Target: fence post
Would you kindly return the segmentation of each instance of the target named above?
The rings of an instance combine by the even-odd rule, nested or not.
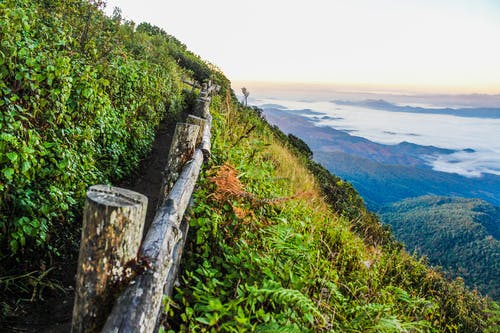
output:
[[[174,251],[180,249],[178,244],[184,236],[183,228],[180,224],[193,192],[203,161],[203,153],[197,149],[191,161],[184,168],[178,180],[157,212],[141,247],[141,256],[148,259],[150,264],[148,269],[136,277],[115,303],[113,310],[102,331],[103,333],[132,332],[148,333],[153,332],[161,305],[166,278],[179,260],[181,251]]]
[[[202,91],[204,92],[197,98],[193,111],[193,114],[198,117],[206,119],[209,114],[210,100],[211,100],[206,91]]]
[[[148,264],[143,269],[128,285],[116,301],[113,308],[102,329],[102,333],[131,332],[153,332],[157,323],[162,298],[164,293],[170,295],[176,277],[188,227],[188,221],[183,218],[191,197],[203,163],[209,158],[211,146],[210,142],[211,136],[210,132],[212,119],[209,112],[210,99],[206,83],[194,108],[195,116],[188,116],[186,123],[178,123],[173,136],[156,211],[155,217],[141,246],[140,258]]]
[[[191,160],[194,153],[196,142],[200,130],[200,126],[186,123],[177,123],[173,137],[166,165],[164,172],[164,176],[157,207],[157,211],[159,209],[178,178],[183,166],[190,160]]]
[[[125,189],[103,185],[96,185],[89,188],[87,195],[83,219],[83,225],[76,284],[72,326],[71,332],[75,333],[99,331],[106,319],[115,301],[114,287],[126,278],[127,273],[126,269],[127,263],[136,258],[142,237],[148,199],[144,195]]]
[[[188,115],[186,122],[190,124],[197,125],[200,127],[198,135],[196,141],[196,147],[198,147],[201,145],[202,141],[206,128],[207,120],[193,115]]]

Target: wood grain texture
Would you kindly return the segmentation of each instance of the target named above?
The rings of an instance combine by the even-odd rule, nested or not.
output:
[[[166,165],[164,171],[164,177],[162,183],[161,191],[157,209],[160,207],[177,180],[184,165],[192,158],[195,148],[196,142],[200,128],[198,125],[183,123],[178,123],[175,129]]]
[[[150,263],[150,269],[136,277],[117,301],[102,331],[107,333],[112,332],[154,332],[163,296],[167,275],[171,280],[175,278],[174,274],[182,253],[178,246],[185,236],[181,229],[182,218],[187,208],[203,162],[203,155],[200,149],[196,149],[192,160],[186,166],[158,212],[148,232],[141,248],[141,256],[147,258]]]
[[[88,190],[83,220],[83,225],[75,294],[75,300],[73,313],[72,332],[94,332],[102,326],[107,315],[115,299],[113,293],[122,280],[126,279],[126,263],[136,258],[141,242],[147,206],[147,198],[141,194],[125,189],[103,185],[95,185]]]

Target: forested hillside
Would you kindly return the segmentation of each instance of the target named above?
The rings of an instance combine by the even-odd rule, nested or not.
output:
[[[264,120],[260,110],[239,105],[226,77],[217,69],[187,50],[183,44],[156,26],[123,21],[118,10],[110,19],[103,14],[101,1],[71,0],[5,0],[0,3],[0,103],[1,110],[0,159],[0,317],[33,315],[23,310],[22,304],[50,298],[52,307],[58,306],[58,294],[71,292],[62,282],[59,267],[71,264],[78,250],[82,205],[86,189],[96,183],[112,184],[131,176],[150,149],[158,124],[175,118],[198,93],[183,84],[183,78],[200,82],[210,79],[222,88],[212,99],[213,129],[212,156],[199,182],[190,219],[190,228],[177,288],[173,297],[165,300],[163,330],[199,332],[319,332],[496,332],[500,315],[496,304],[465,288],[460,280],[449,281],[439,271],[429,268],[425,262],[408,254],[376,217],[366,209],[361,198],[351,186],[312,161],[309,148],[297,137],[287,136]]]
[[[458,276],[462,276],[470,287],[477,286],[480,291],[498,300],[500,296],[500,264],[499,260],[500,250],[499,236],[500,232],[500,209],[481,200],[460,198],[427,196],[400,201],[387,207],[381,217],[383,221],[391,225],[397,238],[406,244],[409,251],[416,251],[420,254],[428,256],[432,264],[441,266]]]

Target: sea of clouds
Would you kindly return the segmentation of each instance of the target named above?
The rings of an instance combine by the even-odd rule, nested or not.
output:
[[[338,130],[346,130],[352,135],[360,136],[375,142],[385,144],[397,144],[404,141],[420,145],[424,145],[456,150],[454,154],[427,156],[428,163],[434,170],[458,174],[469,177],[478,177],[485,173],[500,175],[500,119],[492,119],[461,117],[451,115],[399,112],[381,110],[349,105],[338,105],[332,102],[333,98],[326,100],[296,100],[289,97],[285,99],[272,97],[253,99],[252,103],[256,105],[276,104],[291,110],[312,110],[323,114],[328,117],[308,114],[307,116],[315,119],[318,126],[329,126]],[[398,96],[398,105],[410,105],[412,101],[404,102],[404,98]],[[426,105],[430,108],[434,107],[431,100]],[[439,106],[443,106],[442,100]]]

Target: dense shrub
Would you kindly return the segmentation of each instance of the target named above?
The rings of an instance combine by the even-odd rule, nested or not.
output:
[[[309,147],[303,140],[296,136],[290,133],[289,135],[288,133],[288,139],[291,145],[292,145],[299,150],[302,154],[308,158],[312,158],[313,157],[313,153],[311,149]]]
[[[0,259],[37,255],[42,258],[48,253],[56,254],[69,235],[56,232],[62,227],[77,230],[76,216],[81,209],[84,193],[90,184],[113,182],[129,174],[149,150],[153,142],[155,129],[166,113],[178,113],[183,105],[181,77],[190,73],[179,67],[175,57],[188,52],[185,48],[172,53],[166,36],[152,36],[144,32],[135,32],[133,22],[124,22],[117,11],[113,18],[106,17],[100,9],[99,1],[72,0],[66,1],[47,1],[7,0],[0,3],[0,146]]]

